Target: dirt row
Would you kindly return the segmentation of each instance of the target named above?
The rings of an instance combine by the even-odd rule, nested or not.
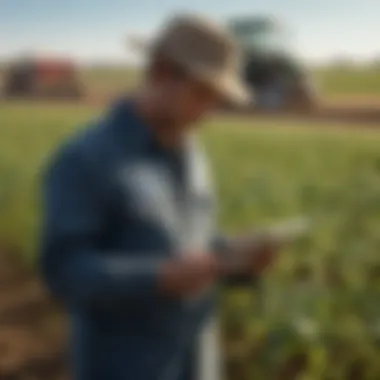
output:
[[[23,263],[16,258],[21,256],[10,250],[1,250],[0,255],[0,380],[62,380],[66,378],[65,370],[66,364],[64,352],[65,343],[65,326],[59,312],[57,305],[53,304],[44,291],[35,274]]]
[[[307,124],[311,127],[315,125],[319,127],[324,123],[328,127],[339,124],[341,127],[348,128],[370,128],[372,129],[380,127],[380,110],[363,111],[332,109],[326,109],[321,111],[312,113],[293,113],[289,112],[277,113],[266,113],[257,111],[235,112],[220,112],[215,116],[220,117],[242,118],[258,118],[261,120],[284,122],[293,122]]]
[[[281,111],[268,113],[253,108],[238,111],[234,110],[229,110],[223,114],[236,115],[240,115],[281,118],[310,120],[320,122],[335,122],[359,124],[363,123],[370,124],[378,124],[380,128],[380,96],[341,96],[324,100],[320,100],[318,105],[312,110],[305,110]]]
[[[282,111],[269,113],[257,110],[253,108],[236,110],[221,110],[217,112],[217,116],[221,116],[268,117],[272,119],[291,119],[320,122],[326,122],[354,124],[367,124],[380,127],[380,96],[347,96],[333,98],[326,101],[321,101],[318,107],[312,111],[301,111],[303,110],[283,112]],[[81,100],[62,100],[50,99],[42,101],[44,105],[84,105],[97,108],[106,106],[111,103],[113,99],[117,98],[117,94],[92,94]],[[11,104],[18,100],[11,100],[3,99],[1,103],[3,105]],[[41,104],[41,100],[36,99],[32,101],[37,104]]]
[[[261,111],[255,109],[239,110],[228,110],[218,111],[217,116],[254,116],[276,118],[281,118],[305,120],[310,120],[318,122],[338,122],[352,124],[362,124],[362,123],[380,126],[380,96],[347,96],[345,97],[339,97],[325,101],[321,101],[320,105],[315,110],[311,111],[275,112],[270,113]],[[109,103],[110,96],[93,95],[84,100],[85,103],[92,106],[103,106]]]

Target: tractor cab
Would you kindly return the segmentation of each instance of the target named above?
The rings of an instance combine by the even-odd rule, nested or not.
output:
[[[256,54],[254,55],[270,56],[284,54],[290,54],[290,41],[289,34],[283,25],[271,18],[259,17],[246,17],[244,18],[236,18],[229,22],[229,27],[236,39],[240,44],[247,55]]]
[[[228,27],[241,47],[245,57],[244,65],[242,69],[242,77],[252,91],[253,102],[260,108],[267,109],[282,109],[299,105],[303,108],[308,108],[314,101],[312,89],[307,81],[308,77],[293,51],[290,33],[284,26],[272,17],[250,16],[229,20]]]

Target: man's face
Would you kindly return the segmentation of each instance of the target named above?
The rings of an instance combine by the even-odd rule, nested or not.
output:
[[[220,98],[217,93],[206,85],[199,81],[186,77],[184,78],[169,78],[159,84],[159,101],[161,104],[161,109],[171,128],[176,129],[177,132],[184,131],[192,127],[196,121],[200,119],[205,115],[217,107],[220,102]]]

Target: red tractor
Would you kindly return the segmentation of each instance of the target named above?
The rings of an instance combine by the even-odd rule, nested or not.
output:
[[[40,60],[34,59],[30,59],[13,63],[5,74],[4,93],[6,97],[58,98],[81,98],[84,92],[82,85],[78,76],[78,71],[75,65],[70,61],[59,59],[44,59]]]

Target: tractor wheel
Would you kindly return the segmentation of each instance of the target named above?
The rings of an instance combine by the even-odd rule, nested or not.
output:
[[[317,92],[314,85],[308,81],[304,81],[299,83],[294,86],[293,90],[289,96],[288,104],[290,109],[300,112],[312,112],[316,110],[318,106],[318,97]]]

